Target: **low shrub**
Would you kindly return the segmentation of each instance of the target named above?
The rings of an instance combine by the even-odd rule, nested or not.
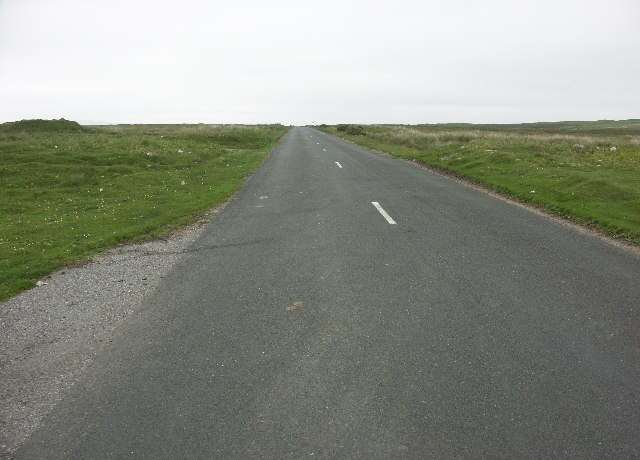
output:
[[[354,135],[364,135],[365,133],[364,129],[363,127],[358,125],[344,124],[338,124],[336,127],[337,131],[343,132],[347,134]]]

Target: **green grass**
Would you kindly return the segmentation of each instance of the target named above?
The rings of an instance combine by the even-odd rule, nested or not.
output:
[[[456,174],[523,201],[528,202],[569,218],[581,224],[596,227],[613,237],[624,239],[633,244],[640,244],[640,120],[618,121],[538,123],[515,125],[480,125],[458,124],[404,126],[396,125],[363,125],[364,135],[350,135],[331,126],[320,128],[325,131],[343,137],[361,145],[387,152],[397,157],[419,161],[427,165]]]
[[[191,222],[204,211],[221,203],[242,184],[244,178],[260,164],[287,128],[280,125],[250,126],[188,125],[123,125],[103,127],[84,127],[66,120],[29,120],[0,125],[0,294],[1,300],[34,285],[39,278],[59,268],[97,253],[103,249],[123,241],[131,241],[160,234]]]

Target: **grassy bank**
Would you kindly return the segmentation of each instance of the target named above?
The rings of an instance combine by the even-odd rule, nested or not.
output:
[[[205,210],[221,203],[241,185],[244,177],[258,166],[286,130],[284,126],[146,125],[125,125],[98,127],[82,127],[73,122],[59,121],[25,121],[0,125],[0,264],[0,300],[33,285],[43,275],[120,242],[159,234],[188,223]]]
[[[597,227],[611,236],[625,239],[630,243],[640,244],[640,120],[622,121],[540,123],[517,125],[476,125],[458,124],[403,126],[386,125],[354,126],[322,126],[322,130],[353,141],[358,144],[387,152],[398,157],[415,160],[434,167],[454,173],[526,202],[532,203],[585,225]]]

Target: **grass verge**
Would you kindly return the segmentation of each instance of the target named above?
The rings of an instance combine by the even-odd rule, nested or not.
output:
[[[34,285],[39,278],[59,268],[97,253],[103,249],[123,241],[132,241],[160,234],[191,222],[204,211],[221,203],[240,186],[247,175],[258,167],[286,130],[282,125],[247,126],[215,125],[122,125],[88,128],[65,120],[28,120],[0,125],[0,253],[0,299],[6,298]]]
[[[321,130],[345,138],[363,146],[386,152],[397,157],[418,161],[431,167],[458,175],[524,202],[535,205],[584,225],[599,229],[608,235],[636,245],[640,244],[640,120],[619,121],[538,123],[516,125],[480,125],[458,124],[430,125],[366,125],[355,128],[351,125],[321,126]]]

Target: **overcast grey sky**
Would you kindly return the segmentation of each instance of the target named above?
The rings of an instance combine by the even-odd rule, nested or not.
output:
[[[254,123],[277,122],[293,124],[352,122],[366,123],[505,122],[640,118],[640,0],[392,0],[327,0],[311,2],[287,0],[170,1],[164,0],[0,0],[0,122],[29,118],[66,118],[83,122],[162,123]]]

